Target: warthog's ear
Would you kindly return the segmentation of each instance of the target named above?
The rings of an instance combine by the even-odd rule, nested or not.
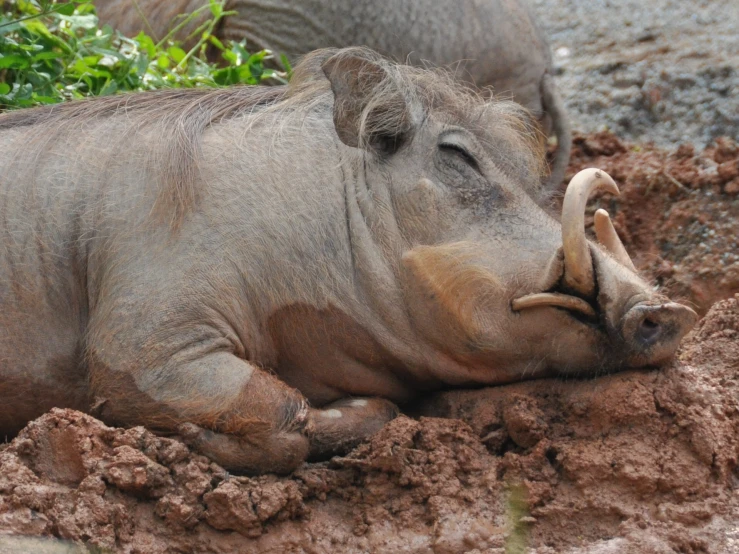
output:
[[[351,147],[367,148],[384,153],[394,153],[410,135],[412,128],[412,120],[408,104],[399,85],[389,72],[387,68],[388,63],[372,52],[359,48],[339,52],[328,59],[321,66],[324,73],[330,82],[335,98],[333,117],[335,127],[340,140]]]

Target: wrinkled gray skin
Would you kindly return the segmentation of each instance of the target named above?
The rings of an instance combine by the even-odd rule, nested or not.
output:
[[[671,303],[598,246],[590,244],[598,288],[587,301],[599,316],[591,322],[568,310],[545,306],[514,313],[510,302],[533,292],[562,291],[561,226],[538,205],[541,151],[525,116],[513,102],[484,102],[430,72],[392,64],[365,50],[318,51],[299,66],[289,87],[238,87],[234,89],[167,91],[99,99],[0,115],[0,431],[11,434],[54,405],[89,411],[110,424],[141,425],[179,435],[226,468],[249,472],[290,471],[307,458],[344,451],[396,415],[396,406],[426,391],[452,386],[489,385],[554,374],[581,375],[662,363],[695,321],[687,309]],[[644,309],[652,313],[648,336],[638,329]]]
[[[299,57],[319,48],[332,47],[366,46],[392,59],[421,66],[424,61],[453,70],[457,77],[481,87],[492,87],[497,95],[514,98],[539,119],[547,136],[553,132],[559,144],[548,181],[555,190],[561,185],[569,158],[571,145],[570,127],[563,103],[552,79],[552,60],[550,47],[525,0],[358,0],[338,2],[333,0],[231,0],[226,7],[238,14],[227,17],[216,33],[220,38],[239,40],[246,38],[249,49],[266,49],[285,54],[294,64]],[[107,22],[130,37],[142,30],[163,38],[179,14],[190,13],[208,2],[204,0],[138,0],[139,10],[130,0],[97,0],[96,5],[102,22]]]

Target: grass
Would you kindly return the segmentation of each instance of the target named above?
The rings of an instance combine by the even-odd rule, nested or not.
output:
[[[167,36],[157,41],[143,32],[134,37],[125,37],[107,25],[100,26],[92,0],[72,0],[66,3],[55,0],[0,0],[0,111],[55,103],[78,98],[109,95],[125,91],[140,91],[176,87],[212,87],[239,84],[258,84],[264,81],[285,81],[289,75],[289,65],[283,57],[282,62],[288,72],[279,72],[265,66],[273,54],[266,50],[250,53],[243,41],[223,43],[212,34],[221,19],[233,13],[224,10],[225,0],[214,0],[192,13],[181,16]],[[187,38],[196,45],[186,51],[173,37],[179,30],[204,14],[209,17]]]

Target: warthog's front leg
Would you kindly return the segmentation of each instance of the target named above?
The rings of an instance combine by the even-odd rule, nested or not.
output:
[[[107,274],[102,296],[96,303],[86,339],[86,357],[95,414],[110,425],[143,425],[155,431],[179,435],[190,445],[229,470],[248,473],[290,473],[311,455],[321,456],[346,450],[377,430],[397,413],[391,403],[377,399],[349,399],[321,409],[311,408],[302,393],[250,360],[260,348],[268,349],[252,336],[257,325],[248,320],[242,304],[223,302],[223,298],[238,298],[242,291],[229,280],[229,272],[186,271],[173,264],[173,270],[147,271],[148,267],[160,266],[171,255],[184,253],[157,248],[152,253],[137,251],[136,265],[118,265],[122,275]],[[185,252],[190,263],[199,259],[194,253]]]
[[[126,364],[100,364],[98,351],[94,350],[91,368],[92,386],[99,409],[97,415],[109,424],[126,425],[142,425],[167,433],[178,433],[195,448],[229,470],[251,473],[273,472],[287,473],[299,466],[309,455],[309,440],[305,433],[309,412],[306,400],[298,391],[290,387],[276,377],[229,352],[214,352],[197,357],[192,350],[208,350],[207,342],[175,354],[161,367],[143,365],[131,371],[112,369]]]
[[[143,425],[166,432],[178,433],[190,445],[229,470],[250,473],[289,473],[311,455],[317,457],[344,452],[379,429],[398,413],[393,403],[380,399],[348,399],[337,402],[324,409],[311,409],[302,395],[271,374],[228,352],[215,352],[199,357],[190,349],[177,353],[161,368],[150,367],[131,373],[112,370],[110,364],[101,364],[94,348],[91,367],[92,385],[99,406],[98,415],[110,424]],[[197,350],[208,349],[207,341],[196,346]]]

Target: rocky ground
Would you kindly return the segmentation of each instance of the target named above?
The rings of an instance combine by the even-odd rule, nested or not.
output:
[[[739,137],[739,3],[735,0],[531,0],[539,20],[550,40],[558,73],[556,79],[570,113],[574,128],[586,132],[610,129],[619,136],[642,144],[650,142],[669,149],[689,141],[701,149],[719,136]]]

